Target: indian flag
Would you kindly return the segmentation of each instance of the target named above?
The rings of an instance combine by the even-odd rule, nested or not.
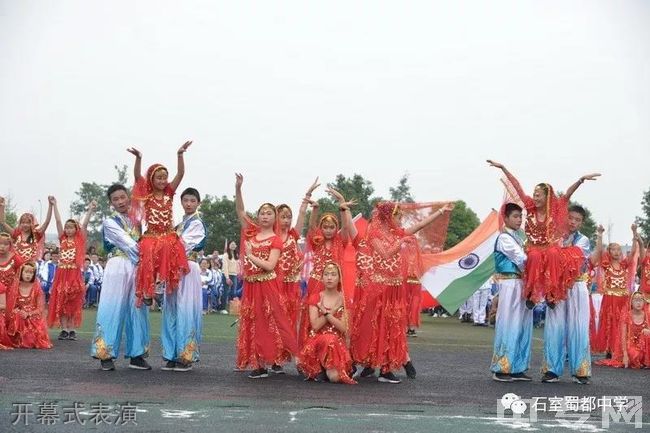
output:
[[[425,271],[421,278],[422,285],[447,311],[454,313],[494,272],[494,247],[499,230],[498,212],[493,210],[483,222],[465,239],[450,249],[437,254],[431,254],[423,255],[424,267]]]

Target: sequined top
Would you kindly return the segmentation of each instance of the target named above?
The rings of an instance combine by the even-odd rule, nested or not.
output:
[[[640,281],[640,291],[646,294],[650,294],[650,253],[644,259],[641,264]]]
[[[282,250],[283,244],[280,238],[276,235],[275,235],[263,240],[258,240],[254,237],[250,238],[249,241],[252,246],[252,255],[263,260],[268,260],[273,249]],[[257,266],[245,256],[243,262],[243,268],[244,276],[247,278],[266,275],[275,274],[274,271],[269,272]]]
[[[34,286],[32,286],[29,294],[25,296],[18,292],[13,310],[15,312],[22,311],[27,312],[30,316],[35,317],[41,317],[41,312],[40,307],[38,304],[38,298],[36,293],[34,293],[35,289]]]
[[[547,246],[551,244],[553,240],[552,237],[555,232],[555,224],[551,216],[547,215],[547,219],[542,222],[538,221],[535,211],[527,213],[525,228],[528,244],[534,246]]]
[[[24,238],[22,233],[19,233],[14,239],[14,247],[17,254],[26,261],[36,261],[41,258],[36,257],[38,250],[38,244],[44,235],[39,231],[35,229],[33,239],[29,240]]]
[[[146,231],[145,235],[160,235],[167,234],[174,231],[172,210],[173,208],[173,195],[165,194],[161,198],[157,198],[152,194],[146,198],[144,205],[145,213]]]
[[[317,332],[310,328],[309,335],[313,336],[321,334],[333,334],[342,338],[345,338],[345,335],[332,324],[330,322],[326,322]],[[340,306],[335,312],[331,313],[336,319],[342,320],[344,313],[344,306]],[[331,312],[331,308],[325,308],[326,310]],[[323,316],[323,313],[319,312],[319,317]]]
[[[60,242],[60,249],[58,267],[60,269],[77,269],[76,256],[76,243],[73,239],[65,237]]]
[[[650,327],[647,319],[644,313],[644,321],[640,324],[635,323],[631,311],[624,319],[623,326],[627,325],[627,334],[628,342],[638,347],[643,335],[643,330]]]
[[[277,268],[281,273],[285,282],[294,282],[299,281],[300,275],[300,271],[299,267],[301,260],[301,253],[297,243],[299,237],[297,233],[293,228],[288,233],[287,239],[284,241],[281,254],[279,259]]]
[[[7,260],[3,263],[0,263],[0,282],[6,287],[11,287],[14,283],[17,276],[20,268],[25,261],[19,256],[14,254]],[[0,291],[0,294],[5,293],[5,291]]]
[[[309,277],[319,280],[321,279],[324,268],[327,263],[333,262],[341,266],[342,264],[345,246],[345,242],[337,232],[332,239],[331,238],[329,248],[319,228],[309,232],[307,239],[310,248],[313,252],[312,257],[312,269]]]
[[[366,284],[368,279],[373,272],[373,260],[372,253],[367,243],[367,238],[358,236],[354,239],[353,244],[356,250],[356,271],[357,276],[356,285],[361,286]]]
[[[619,269],[613,268],[615,267],[611,264],[603,264],[604,279],[603,284],[603,288],[605,292],[612,291],[619,292],[623,294],[627,294],[627,266],[621,264]]]

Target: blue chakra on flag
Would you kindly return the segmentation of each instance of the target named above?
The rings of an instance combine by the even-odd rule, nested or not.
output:
[[[470,254],[460,259],[458,263],[461,268],[467,270],[475,268],[478,264],[479,264],[480,260],[479,256],[474,253],[470,253]]]

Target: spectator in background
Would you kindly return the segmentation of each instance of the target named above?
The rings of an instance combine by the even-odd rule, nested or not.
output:
[[[83,279],[86,289],[85,300],[83,308],[88,308],[91,306],[96,295],[95,290],[95,276],[92,267],[92,263],[90,258],[86,257],[84,261],[84,266],[82,270],[82,275]]]
[[[199,261],[201,281],[202,296],[203,314],[207,314],[209,311],[209,294],[210,296],[209,289],[213,282],[213,275],[211,269],[211,262],[206,258],[204,258]]]
[[[91,268],[93,272],[94,277],[95,291],[95,299],[94,303],[97,304],[99,297],[103,280],[104,267],[100,263],[98,253],[94,252],[90,255],[91,263]]]
[[[49,294],[53,279],[56,268],[56,264],[54,263],[52,257],[54,253],[47,251],[43,255],[43,259],[39,262],[38,273],[38,278],[42,289],[45,296],[45,302],[48,303],[49,301]]]
[[[222,314],[228,314],[228,303],[224,304],[221,303],[224,289],[224,275],[221,269],[222,265],[218,255],[212,255],[212,263],[213,285],[211,301],[211,306],[213,310]]]
[[[239,287],[239,280],[238,276],[240,272],[239,254],[237,248],[237,244],[235,241],[231,241],[226,252],[223,254],[223,264],[222,269],[225,276],[225,283],[220,303],[222,305],[228,305],[229,299],[236,297]]]

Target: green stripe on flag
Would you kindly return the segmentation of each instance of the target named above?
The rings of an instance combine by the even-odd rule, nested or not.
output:
[[[479,289],[484,282],[488,280],[495,270],[494,254],[492,254],[470,273],[451,282],[440,294],[437,298],[438,302],[451,314],[455,313],[458,309],[475,291]]]

